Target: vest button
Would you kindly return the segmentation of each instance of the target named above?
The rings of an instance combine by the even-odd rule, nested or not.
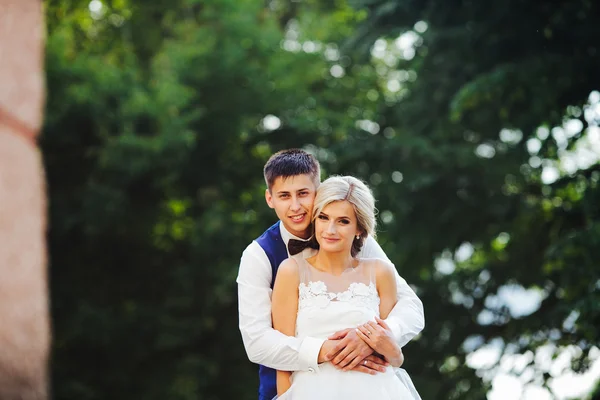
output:
[[[308,371],[312,373],[314,373],[315,372],[313,368],[309,368]]]

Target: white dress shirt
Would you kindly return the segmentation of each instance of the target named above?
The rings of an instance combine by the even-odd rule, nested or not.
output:
[[[244,251],[241,258],[238,277],[239,326],[246,351],[251,362],[264,365],[274,369],[288,371],[318,371],[318,355],[325,340],[308,337],[300,339],[286,335],[272,328],[271,305],[272,288],[271,290],[272,271],[269,259],[264,251],[257,242],[253,241]],[[424,328],[423,304],[404,279],[396,273],[398,300],[386,320],[392,331],[398,344],[403,347]],[[368,236],[357,258],[377,258],[389,260],[381,248],[373,238]],[[281,236],[286,245],[291,238],[302,240],[288,232],[280,222]],[[315,250],[307,249],[301,255],[306,258],[313,254]]]

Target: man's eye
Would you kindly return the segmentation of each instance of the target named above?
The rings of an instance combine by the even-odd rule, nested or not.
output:
[[[308,195],[308,192],[300,192],[300,194],[299,195],[303,197],[304,197]]]
[[[286,198],[290,196],[286,194],[281,194],[283,195],[278,196],[283,199],[284,198]]]

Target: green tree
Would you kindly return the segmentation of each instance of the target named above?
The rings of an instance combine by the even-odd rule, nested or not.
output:
[[[541,3],[529,1],[481,2],[405,1],[401,0],[357,1],[352,3],[369,15],[344,48],[378,65],[380,92],[385,99],[372,121],[376,125],[377,135],[356,131],[350,147],[361,147],[361,151],[337,166],[338,171],[352,171],[369,178],[377,193],[381,215],[389,221],[380,237],[389,243],[386,249],[409,282],[416,282],[426,309],[426,328],[420,340],[407,348],[407,367],[425,398],[481,399],[488,388],[464,363],[469,352],[500,338],[506,353],[533,352],[542,345],[577,346],[581,350],[572,363],[575,371],[584,371],[589,365],[589,350],[598,343],[600,320],[598,250],[600,242],[600,169],[597,144],[599,116],[596,112],[599,83],[595,20],[600,11],[597,4],[588,1]],[[514,315],[495,297],[501,288],[514,285],[538,291],[543,299],[538,309],[528,315]],[[455,262],[452,274],[433,268],[435,258]],[[467,260],[453,256],[464,243],[475,250]],[[596,155],[582,158],[580,149],[596,145]],[[543,381],[550,376],[539,370],[532,380]],[[573,167],[574,154],[581,154]]]
[[[381,221],[379,239],[401,274],[416,287],[426,309],[426,328],[420,338],[406,347],[407,367],[424,399],[456,398],[482,399],[490,386],[464,363],[469,352],[500,338],[507,352],[523,353],[544,344],[577,345],[582,350],[573,367],[584,371],[598,336],[599,169],[597,162],[571,170],[562,160],[597,132],[594,89],[598,89],[593,22],[599,7],[591,2],[540,4],[513,1],[488,3],[377,1],[358,3],[312,1],[200,0],[157,1],[119,0],[99,2],[46,0],[48,28],[47,67],[48,99],[42,144],[49,181],[51,286],[54,329],[53,388],[56,399],[223,399],[256,397],[256,368],[247,361],[238,330],[235,278],[242,249],[276,219],[265,205],[261,168],[272,151],[302,145],[318,156],[326,173],[354,174],[366,180],[376,192]],[[497,293],[512,284],[536,290],[544,297],[538,311],[518,317],[494,300]],[[552,128],[582,124],[571,137]],[[471,257],[454,257],[458,248],[473,248]],[[561,173],[556,180],[547,179],[554,166]]]
[[[335,81],[328,72],[333,62],[324,57],[325,45],[317,41],[302,48],[300,11],[284,7],[271,9],[257,0],[150,2],[133,1],[77,2],[50,0],[46,2],[48,31],[47,62],[48,101],[42,143],[49,184],[52,311],[54,324],[53,388],[56,399],[203,399],[256,398],[257,368],[247,360],[238,330],[235,278],[242,249],[275,220],[265,204],[261,169],[273,150],[319,142],[321,136],[331,143],[343,139],[344,110],[352,103],[356,80]],[[332,31],[352,24],[355,17],[346,9],[321,18]],[[329,33],[321,27],[316,39]],[[308,17],[306,24],[317,24]]]

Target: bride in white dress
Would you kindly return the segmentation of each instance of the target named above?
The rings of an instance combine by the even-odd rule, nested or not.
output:
[[[284,261],[279,268],[273,292],[272,303],[273,327],[285,334],[300,337],[326,338],[335,332],[351,326],[356,327],[357,333],[375,352],[392,365],[383,373],[372,375],[354,371],[344,371],[337,369],[329,362],[319,365],[318,371],[277,372],[277,391],[279,400],[361,400],[365,399],[390,400],[414,400],[419,398],[411,385],[410,378],[399,379],[392,367],[400,367],[403,361],[402,353],[384,320],[397,302],[394,266],[386,261],[375,259],[355,259],[367,235],[375,235],[375,210],[373,197],[368,187],[357,178],[347,177],[330,177],[320,185],[315,199],[313,216],[314,230],[313,239],[320,245],[317,254],[304,260],[301,253]]]

